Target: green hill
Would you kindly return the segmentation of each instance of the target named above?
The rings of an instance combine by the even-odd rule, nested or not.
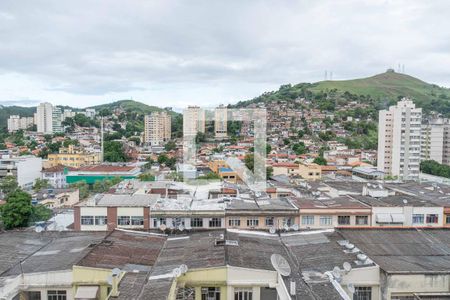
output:
[[[152,112],[159,111],[168,110],[158,107],[154,106],[150,106],[140,102],[132,100],[120,100],[115,102],[94,106],[88,108],[93,108],[97,110],[95,111],[100,111],[104,109],[111,110],[118,109],[116,108],[121,108],[127,112],[133,112],[141,114],[148,114]],[[167,111],[174,114],[177,114],[175,113],[170,110]]]
[[[323,81],[315,83],[302,83],[294,85],[282,85],[278,91],[268,92],[251,100],[240,102],[236,105],[240,107],[253,103],[282,100],[291,100],[301,97],[320,101],[326,98],[336,98],[344,102],[359,99],[373,104],[375,108],[381,108],[393,103],[402,97],[410,97],[418,106],[423,108],[426,112],[431,110],[438,111],[450,116],[450,89],[437,86],[405,74],[397,73],[389,69],[387,72],[366,78],[350,80],[332,81]]]

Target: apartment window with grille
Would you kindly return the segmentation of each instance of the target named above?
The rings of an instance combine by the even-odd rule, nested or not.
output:
[[[81,219],[81,225],[94,225],[94,217],[92,216],[82,216]]]
[[[50,300],[66,300],[67,298],[67,292],[64,290],[49,290],[47,293],[47,299]]]
[[[255,227],[259,225],[259,219],[257,218],[251,218],[247,219],[247,226],[250,227]]]
[[[450,224],[450,215],[446,215],[446,224]]]
[[[218,287],[202,287],[201,290],[201,300],[220,300],[220,288]]]
[[[355,222],[356,220],[356,225],[368,225],[368,216],[356,216]]]
[[[253,292],[252,288],[234,288],[234,300],[252,300],[253,298]]]
[[[320,225],[324,226],[328,225],[332,225],[332,217],[330,216],[320,216]]]
[[[143,225],[144,223],[144,221],[143,216],[131,216],[131,225]]]
[[[265,225],[268,226],[273,226],[274,224],[274,217],[266,217],[265,220]]]
[[[433,224],[438,223],[438,215],[436,214],[428,214],[426,217],[426,222],[429,223]]]
[[[412,223],[415,224],[423,224],[424,222],[424,215],[422,214],[413,214],[412,219]]]
[[[240,218],[230,218],[229,221],[229,226],[234,227],[240,226]]]
[[[222,223],[220,218],[214,218],[210,219],[209,223],[209,227],[221,227],[221,223]]]
[[[355,292],[353,295],[353,300],[371,300],[372,290],[372,288],[370,287],[355,287]]]
[[[203,227],[203,219],[201,218],[192,218],[191,221],[191,227],[195,228],[202,227]]]
[[[313,225],[314,223],[314,216],[302,216],[302,225]]]
[[[107,223],[107,217],[105,216],[95,216],[95,225],[106,225]]]
[[[350,225],[350,216],[338,216],[338,225]]]
[[[118,219],[118,225],[130,225],[130,216],[119,216]]]

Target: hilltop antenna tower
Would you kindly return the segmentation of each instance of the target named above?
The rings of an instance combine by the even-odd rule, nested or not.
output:
[[[326,81],[328,77],[327,70],[325,70],[324,80]]]
[[[405,66],[403,63],[402,68],[402,73],[405,74]]]
[[[330,71],[330,80],[333,80],[333,73],[334,72]]]

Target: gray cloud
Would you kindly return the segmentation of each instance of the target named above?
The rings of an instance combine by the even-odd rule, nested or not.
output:
[[[321,80],[325,70],[333,71],[335,80],[373,75],[399,63],[405,64],[407,72],[424,80],[450,86],[450,34],[449,1],[443,1],[277,1],[70,1],[25,1],[3,0],[0,5],[0,75],[6,79],[0,85],[0,99],[46,98],[59,103],[68,104],[75,99],[81,104],[90,105],[92,101],[104,102],[127,94],[156,105],[162,100],[171,105],[187,103],[201,103],[208,99],[213,102],[229,102],[251,97],[284,83]]]

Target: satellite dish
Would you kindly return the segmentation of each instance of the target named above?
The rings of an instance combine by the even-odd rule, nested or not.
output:
[[[289,231],[290,228],[289,227],[286,223],[284,226],[284,230],[287,231]]]
[[[403,203],[406,204],[408,203],[408,200],[407,199],[403,199]]]
[[[352,268],[351,264],[348,262],[344,262],[343,264],[343,268],[346,272],[350,272]]]
[[[161,231],[165,231],[167,228],[167,226],[165,224],[161,224],[159,227],[159,228]]]
[[[335,278],[340,278],[341,276],[341,271],[339,267],[337,266],[336,265],[333,269],[332,273]]]
[[[43,231],[44,229],[40,226],[36,226],[35,228],[35,232],[39,233]]]
[[[355,247],[354,244],[349,243],[345,245],[346,248],[350,250],[351,250]]]
[[[175,268],[174,270],[173,268],[172,275],[175,277],[180,277],[182,274],[182,270],[181,272],[180,268]]]
[[[61,225],[57,227],[57,230],[60,232],[64,231],[65,227]]]
[[[110,285],[112,285],[112,275],[109,275],[107,278],[107,283]]]
[[[351,283],[350,282],[347,286],[348,289],[351,294],[354,294],[355,292],[355,288],[353,284]]]
[[[185,227],[183,225],[179,225],[178,228],[179,231],[184,231]]]
[[[186,225],[185,228],[186,230],[190,230],[193,228],[189,225]]]
[[[113,276],[117,276],[120,275],[121,271],[119,268],[116,268],[112,269],[112,274]]]
[[[367,260],[368,257],[366,257],[368,256],[362,253],[361,253],[357,255],[357,259],[361,261],[363,261]]]
[[[284,257],[279,254],[272,254],[271,257],[271,263],[275,270],[283,276],[289,276],[291,273],[291,268],[289,264]]]
[[[179,268],[180,270],[183,274],[187,272],[188,270],[188,266],[186,264],[182,264],[182,266],[181,264]]]
[[[299,229],[299,225],[298,224],[294,224],[291,228],[295,231],[298,231]]]
[[[271,234],[275,234],[276,232],[276,230],[272,225],[269,229],[269,231]]]

